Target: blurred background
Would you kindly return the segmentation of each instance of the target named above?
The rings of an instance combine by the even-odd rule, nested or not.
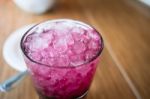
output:
[[[21,28],[23,26],[47,20],[62,18],[66,18],[79,20],[87,23],[93,26],[102,34],[104,41],[105,48],[102,54],[101,58],[94,80],[90,89],[88,95],[87,99],[150,99],[150,0],[0,0],[0,52],[0,82],[4,81],[9,77],[17,72],[17,71],[9,67],[8,63],[4,61],[2,53],[3,45],[5,41],[10,34],[17,29]],[[35,92],[29,77],[26,77],[21,84],[12,90],[6,93],[0,93],[0,99],[38,99],[36,92]]]

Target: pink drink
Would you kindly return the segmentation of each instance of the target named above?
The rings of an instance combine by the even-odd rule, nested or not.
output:
[[[96,64],[97,66],[99,56],[103,48],[103,44],[102,39],[98,32],[93,28],[83,23],[78,21],[61,19],[62,20],[57,20],[49,21],[39,24],[31,28],[23,37],[21,43],[21,47],[24,54],[25,61],[27,65],[30,74],[35,85],[35,87],[41,98],[42,99],[82,99],[82,97],[86,95],[86,93],[88,90],[93,78],[96,68]]]

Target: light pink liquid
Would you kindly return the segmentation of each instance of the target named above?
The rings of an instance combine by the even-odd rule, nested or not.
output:
[[[91,83],[94,74],[96,69],[96,65],[98,60],[98,56],[103,48],[100,35],[98,34],[96,30],[87,25],[86,24],[71,20],[60,20],[58,21],[46,22],[38,25],[33,28],[29,31],[28,30],[28,35],[24,37],[23,43],[22,47],[26,56],[25,60],[28,66],[29,71],[35,84],[35,86],[38,92],[42,95],[43,99],[74,99],[78,97],[83,95],[88,89]]]

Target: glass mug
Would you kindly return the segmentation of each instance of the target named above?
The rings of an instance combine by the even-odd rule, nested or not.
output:
[[[68,19],[59,19],[55,20],[52,20],[44,22],[41,23],[34,26],[26,32],[23,36],[21,40],[21,47],[24,57],[25,62],[27,65],[28,70],[34,84],[36,90],[39,95],[40,99],[81,99],[85,98],[86,95],[90,86],[98,64],[100,55],[103,49],[103,40],[100,34],[92,27],[82,22],[74,20]]]

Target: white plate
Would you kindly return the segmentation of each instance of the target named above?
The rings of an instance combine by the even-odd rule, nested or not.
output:
[[[21,28],[12,33],[11,34],[6,40],[3,47],[3,56],[5,60],[9,65],[11,67],[19,71],[25,71],[27,69],[23,58],[20,46],[20,41],[23,34],[29,29],[33,26],[35,25],[33,24],[29,25],[28,25]]]

